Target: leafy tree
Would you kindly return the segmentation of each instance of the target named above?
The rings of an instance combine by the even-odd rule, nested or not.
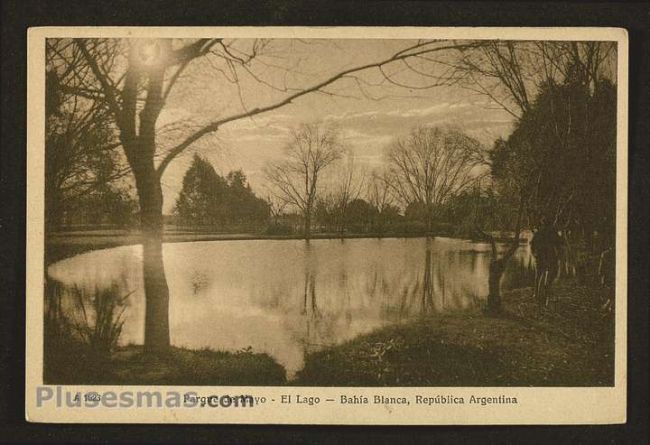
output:
[[[106,224],[119,227],[128,227],[136,224],[138,205],[130,190],[116,187],[110,184],[105,184],[84,195],[77,198],[74,203],[66,208],[63,219],[66,224],[78,224],[95,225]]]
[[[243,172],[239,170],[230,172],[225,179],[219,175],[209,161],[196,154],[183,179],[183,185],[177,201],[175,210],[184,222],[193,225],[218,226],[237,224],[260,224],[267,221],[269,214],[269,207],[265,201],[255,196],[250,187]]]
[[[226,178],[228,185],[228,207],[229,221],[234,224],[257,223],[257,224],[264,223],[268,220],[270,212],[269,204],[264,200],[255,196],[242,170],[237,170],[229,172]]]
[[[615,88],[608,80],[600,80],[592,91],[577,75],[561,85],[545,84],[530,109],[523,114],[511,136],[505,141],[498,141],[492,152],[492,173],[503,192],[516,186],[526,195],[529,219],[535,228],[545,221],[561,229],[575,231],[589,242],[596,231],[604,233],[613,231],[615,212],[616,99]]]
[[[490,153],[491,175],[494,182],[496,201],[501,207],[500,214],[516,215],[515,236],[510,248],[502,256],[498,255],[494,238],[480,229],[480,233],[492,243],[492,260],[490,264],[490,293],[488,297],[488,308],[494,311],[500,311],[500,279],[506,264],[516,248],[524,217],[528,220],[529,226],[546,231],[576,232],[593,247],[593,238],[596,231],[613,241],[615,208],[615,158],[616,98],[614,84],[603,78],[594,82],[581,66],[567,68],[566,80],[559,84],[552,80],[541,85],[538,96],[525,108],[508,140],[498,139]]]
[[[334,231],[336,226],[338,214],[336,210],[335,203],[331,195],[317,197],[314,211],[314,215],[319,225],[327,231]]]
[[[228,185],[208,161],[195,154],[191,165],[184,175],[182,188],[176,203],[176,212],[184,222],[195,225],[216,225],[225,223],[225,206]]]
[[[508,230],[508,220],[504,218],[500,211],[500,203],[492,188],[484,190],[478,185],[464,191],[450,199],[442,208],[439,215],[439,220],[449,224],[455,228],[457,234],[468,235],[474,234],[476,225],[480,225],[485,230]]]
[[[350,202],[345,210],[344,218],[345,226],[350,228],[356,232],[365,232],[376,219],[379,213],[377,209],[374,206],[363,199],[357,198]]]

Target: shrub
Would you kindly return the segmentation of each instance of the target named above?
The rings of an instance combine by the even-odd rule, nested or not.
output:
[[[123,316],[127,306],[127,299],[133,292],[122,294],[119,284],[113,283],[110,287],[104,288],[96,287],[90,292],[78,286],[66,286],[54,280],[49,280],[46,284],[46,294],[45,334],[50,343],[81,343],[94,353],[101,355],[106,355],[116,348],[123,326]]]
[[[270,235],[292,235],[294,232],[293,227],[289,225],[281,223],[272,223],[266,228],[265,234]]]

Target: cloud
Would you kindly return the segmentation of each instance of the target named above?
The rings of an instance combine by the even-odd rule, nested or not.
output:
[[[327,121],[333,123],[340,129],[346,140],[353,144],[377,146],[378,144],[385,145],[395,138],[406,134],[415,126],[447,125],[458,126],[463,130],[476,135],[482,140],[486,134],[492,139],[494,134],[500,135],[509,130],[512,120],[506,113],[499,110],[488,110],[480,103],[453,103],[446,102],[425,107],[388,110],[375,110],[353,113],[345,113],[327,116]],[[488,112],[490,117],[485,117]]]
[[[346,102],[330,107],[316,105],[288,107],[281,112],[273,112],[250,119],[243,119],[225,125],[218,132],[219,143],[207,141],[201,152],[206,154],[215,150],[215,154],[209,156],[218,171],[225,173],[233,169],[243,169],[256,193],[265,194],[266,182],[261,170],[269,160],[281,158],[283,149],[292,129],[304,122],[321,121],[339,128],[342,139],[361,165],[371,171],[382,166],[386,149],[395,138],[406,135],[415,126],[453,125],[458,127],[488,146],[499,136],[506,136],[511,130],[513,120],[505,111],[489,109],[487,103],[468,99],[455,101],[448,100],[437,102],[433,98],[427,103],[406,100],[388,103],[383,101]],[[165,177],[167,185],[165,192],[166,209],[170,209],[180,189],[183,174],[187,166],[183,161]],[[176,117],[186,115],[185,110],[175,109]],[[224,147],[228,149],[224,156]]]

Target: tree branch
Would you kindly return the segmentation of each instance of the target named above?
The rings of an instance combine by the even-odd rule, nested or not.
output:
[[[423,49],[419,51],[414,50],[417,46],[409,48],[412,52],[405,53],[401,51],[388,58],[381,61],[367,64],[344,70],[333,76],[310,87],[304,89],[288,96],[282,100],[273,104],[257,108],[220,119],[206,125],[188,137],[182,142],[168,152],[159,165],[157,169],[158,175],[161,176],[171,161],[196,141],[208,134],[217,131],[219,127],[227,123],[271,111],[291,103],[296,99],[313,92],[320,90],[325,87],[350,74],[374,68],[378,68],[390,63],[422,54],[466,47],[475,47],[476,43],[469,43],[471,44],[461,45],[456,44]],[[432,42],[420,45],[423,46],[428,45]]]
[[[88,50],[83,39],[80,39],[75,41],[77,45],[82,53],[84,58],[90,67],[94,75],[102,86],[108,105],[115,117],[118,125],[121,125],[121,110],[114,90],[109,82],[101,71],[95,59]]]

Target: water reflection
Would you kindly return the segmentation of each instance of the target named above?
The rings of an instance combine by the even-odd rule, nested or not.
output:
[[[397,323],[431,313],[469,308],[487,296],[487,273],[489,261],[489,246],[467,241],[439,238],[421,239],[362,239],[302,241],[298,240],[226,241],[168,244],[164,246],[165,266],[170,288],[170,322],[172,343],[177,346],[237,350],[251,346],[254,351],[268,353],[287,368],[290,375],[302,367],[305,353],[352,338],[389,323]],[[132,293],[125,317],[120,343],[143,343],[144,303],[139,246],[129,246],[83,254],[49,266],[49,274],[63,284],[90,289],[113,286],[116,282]],[[503,276],[503,289],[524,285],[528,281],[530,254],[526,248],[520,248]]]

